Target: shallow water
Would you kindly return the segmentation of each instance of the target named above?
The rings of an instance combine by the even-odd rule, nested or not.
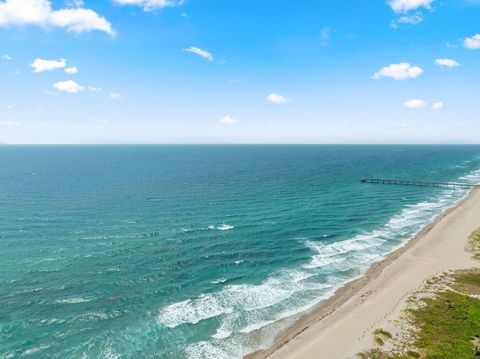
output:
[[[1,146],[0,155],[0,357],[104,358],[234,358],[270,344],[275,336],[303,312],[330,295],[342,284],[364,273],[371,264],[406,242],[426,224],[466,195],[462,189],[375,185],[361,184],[358,179],[368,176],[445,181],[480,182],[480,146],[26,146]]]

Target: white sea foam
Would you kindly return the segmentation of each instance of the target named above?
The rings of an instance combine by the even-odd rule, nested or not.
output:
[[[233,225],[225,224],[226,223],[223,224],[218,226],[212,225],[210,225],[206,227],[198,228],[191,228],[183,227],[179,229],[179,232],[182,233],[201,232],[212,230],[229,231],[235,228]]]
[[[339,263],[344,261],[348,258],[333,258],[330,256],[316,255],[318,256],[314,256],[309,264],[304,265],[304,268],[310,269],[314,269],[319,268],[330,265],[335,263]]]
[[[232,312],[234,308],[229,308],[222,305],[215,295],[207,294],[192,300],[188,300],[170,305],[162,309],[158,317],[158,322],[170,328],[174,328],[179,325],[187,323],[191,324],[195,324],[203,320]]]
[[[40,263],[56,261],[62,258],[58,258],[48,257],[50,258],[45,258],[31,262],[32,264],[36,264]]]
[[[193,359],[231,359],[233,354],[234,354],[233,358],[240,358],[244,355],[239,347],[236,351],[236,353],[232,353],[232,349],[227,352],[212,344],[208,342],[201,342],[196,344],[192,345],[187,348],[187,354],[188,358]]]
[[[120,354],[116,353],[111,347],[110,345],[109,347],[107,347],[103,354],[103,358],[108,359],[118,359],[121,357]]]
[[[27,288],[11,294],[8,296],[13,296],[22,294],[31,293],[37,292],[46,289],[43,287],[33,287],[31,288]]]
[[[105,320],[114,317],[114,315],[108,315],[107,313],[103,312],[86,312],[88,313],[84,313],[76,317],[75,319],[83,321],[96,320]]]
[[[216,284],[220,284],[224,283],[229,279],[223,278],[219,278],[221,279],[214,280],[209,283]]]
[[[22,356],[28,356],[37,353],[46,349],[50,347],[50,345],[42,345],[34,347],[33,347],[26,350],[22,353]]]
[[[162,309],[158,317],[158,321],[165,326],[172,328],[182,324],[195,324],[203,320],[227,314],[231,314],[234,310],[244,310],[248,311],[265,308],[275,304],[291,296],[295,290],[288,288],[283,288],[283,284],[277,279],[271,279],[261,285],[236,285],[228,286],[218,293],[202,295],[198,298],[173,304]]]
[[[43,324],[51,325],[52,324],[62,324],[66,322],[66,319],[60,318],[50,318],[48,319],[44,319],[34,320],[37,322]]]
[[[474,184],[478,184],[480,181],[480,170],[475,170],[477,171],[473,171],[461,177],[460,178],[461,181],[464,181],[468,183]]]
[[[59,304],[76,304],[89,302],[93,299],[90,298],[76,297],[70,297],[72,298],[67,298],[55,300],[54,303]]]
[[[427,223],[432,220],[445,209],[453,204],[458,198],[452,198],[448,199],[452,194],[451,190],[447,190],[442,193],[441,197],[433,201],[426,201],[411,205],[407,205],[399,214],[394,216],[382,227],[378,229],[358,235],[354,238],[328,244],[321,242],[306,241],[306,245],[311,249],[319,254],[314,255],[310,263],[303,267],[311,269],[327,266],[342,262],[349,258],[349,253],[353,253],[357,256],[364,257],[357,260],[357,263],[366,263],[377,258],[383,252],[374,253],[375,248],[384,249],[383,253],[388,252],[385,247],[400,236],[410,234],[410,238],[414,235]]]
[[[228,231],[234,229],[235,227],[231,225],[225,224],[222,225],[217,227],[218,230],[223,231]]]
[[[407,206],[382,226],[342,241],[330,242],[327,237],[319,241],[304,239],[304,243],[313,252],[310,261],[301,267],[294,270],[285,270],[274,275],[257,285],[248,284],[227,286],[214,293],[205,294],[196,298],[172,304],[159,310],[158,323],[171,328],[186,324],[194,325],[201,321],[214,318],[220,323],[210,341],[195,343],[186,348],[186,353],[189,358],[240,358],[252,351],[268,345],[285,325],[313,307],[319,302],[332,296],[337,289],[348,282],[354,280],[366,272],[371,264],[403,245],[423,228],[428,223],[467,194],[467,190],[455,188],[445,188],[435,198]],[[480,181],[480,170],[466,175],[458,180],[474,183]],[[250,334],[256,332],[255,337]]]
[[[232,335],[232,331],[229,330],[224,328],[222,325],[213,336],[212,334],[212,338],[217,339],[225,339],[231,336]]]

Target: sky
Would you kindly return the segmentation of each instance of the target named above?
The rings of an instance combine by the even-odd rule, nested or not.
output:
[[[323,143],[328,144],[361,143],[480,143],[480,0],[295,0],[0,0],[0,144],[158,144]]]

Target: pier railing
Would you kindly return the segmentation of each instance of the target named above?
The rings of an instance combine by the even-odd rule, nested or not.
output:
[[[480,184],[473,184],[453,182],[431,182],[427,181],[407,180],[392,179],[372,178],[362,178],[361,183],[379,184],[392,185],[399,185],[418,186],[439,187],[462,188],[469,189],[480,188]]]

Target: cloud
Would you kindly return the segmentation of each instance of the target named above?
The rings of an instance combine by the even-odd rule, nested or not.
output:
[[[445,104],[442,102],[437,102],[433,104],[432,107],[433,110],[440,110],[445,108]]]
[[[0,125],[11,126],[20,126],[21,124],[21,123],[17,121],[13,121],[7,120],[5,121],[0,121]]]
[[[396,80],[404,80],[417,77],[421,75],[424,71],[419,67],[413,66],[409,63],[401,63],[397,64],[392,64],[388,66],[384,67],[374,74],[372,78],[378,80],[383,77],[388,77],[392,78]]]
[[[43,27],[55,27],[64,28],[69,32],[81,33],[93,30],[102,31],[114,36],[114,32],[111,25],[106,19],[90,9],[71,7],[53,11],[51,2],[48,0],[6,0],[0,2],[0,27],[7,27],[13,25],[21,26],[28,25]]]
[[[214,59],[213,55],[209,52],[200,48],[193,46],[183,50],[186,52],[188,52],[193,53],[209,61],[213,61]]]
[[[67,7],[83,7],[84,5],[84,1],[82,0],[67,0],[66,3]]]
[[[0,57],[2,58],[0,59],[8,61],[12,61],[14,59],[8,54],[6,54]]]
[[[391,27],[393,28],[397,28],[399,23],[400,24],[407,24],[414,25],[418,24],[422,22],[424,18],[422,13],[417,13],[414,15],[406,15],[402,16],[396,20],[395,20],[391,23]]]
[[[277,104],[284,104],[288,102],[288,98],[287,100],[284,96],[274,93],[271,94],[267,96],[267,101]]]
[[[464,39],[464,46],[469,49],[474,49],[472,50],[480,49],[480,34],[477,34],[470,37]]]
[[[145,11],[150,11],[162,8],[168,7],[172,7],[181,6],[184,2],[184,0],[114,0],[114,2],[120,5],[131,5],[142,6]]]
[[[458,62],[454,60],[446,58],[442,58],[444,59],[436,59],[435,62],[438,65],[442,67],[445,67],[452,68],[460,66]]]
[[[53,60],[48,60],[37,58],[30,65],[30,66],[33,70],[33,72],[37,73],[59,69],[67,67],[66,66],[66,61],[65,59]]]
[[[65,73],[70,74],[74,74],[78,73],[78,68],[74,66],[72,67],[65,68]]]
[[[120,99],[121,95],[121,94],[113,92],[111,93],[109,94],[111,95],[109,95],[112,100],[116,100]]]
[[[409,11],[417,9],[421,7],[428,9],[431,9],[431,4],[432,4],[434,0],[390,0],[388,3],[394,12],[399,13],[405,13]]]
[[[100,87],[88,86],[88,91],[93,92],[100,92],[103,90]]]
[[[85,89],[76,82],[71,80],[67,80],[69,81],[61,81],[54,84],[53,86],[59,91],[70,93],[76,93],[80,92],[84,90]]]
[[[238,122],[238,121],[230,116],[227,115],[219,120],[220,123],[226,125],[231,126]]]
[[[424,101],[420,99],[416,99],[408,101],[404,104],[405,106],[406,107],[412,109],[418,109],[423,108],[427,106],[427,103]]]

